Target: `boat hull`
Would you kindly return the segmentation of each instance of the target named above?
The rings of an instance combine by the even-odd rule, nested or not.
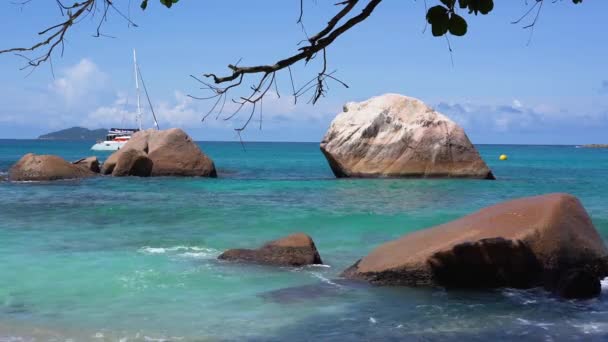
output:
[[[120,141],[122,142],[116,141],[103,141],[105,142],[101,142],[97,143],[91,147],[91,150],[100,151],[114,151],[118,150],[124,146],[127,142],[125,141]]]

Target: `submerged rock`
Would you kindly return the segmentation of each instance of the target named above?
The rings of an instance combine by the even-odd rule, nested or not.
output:
[[[342,111],[333,121],[322,141],[320,147],[336,177],[457,177],[487,179],[495,178],[461,127],[445,116],[435,111],[417,99],[395,94],[386,94],[358,103],[347,103]]]
[[[367,290],[371,285],[362,282],[344,279],[326,279],[326,280],[311,284],[297,286],[284,288],[273,290],[259,294],[259,296],[265,300],[282,304],[287,304],[303,302],[309,302],[313,300],[332,298],[336,298],[350,293],[354,291]]]
[[[75,179],[89,177],[96,175],[92,171],[82,168],[67,161],[60,157],[52,155],[37,155],[32,153],[28,153],[21,158],[17,163],[13,165],[9,171],[9,180],[14,181],[47,181],[67,179]]]
[[[80,167],[95,173],[100,173],[100,164],[96,156],[90,156],[92,157],[83,158],[76,161],[71,164],[73,164]]]
[[[302,233],[296,233],[280,239],[269,242],[258,249],[230,249],[221,254],[217,259],[224,260],[282,266],[300,266],[316,264],[322,264],[321,258],[311,237]]]
[[[486,208],[457,220],[431,228],[409,234],[380,246],[345,271],[342,276],[353,279],[360,279],[381,285],[434,285],[459,288],[489,288],[504,287],[527,288],[541,286],[569,298],[586,298],[597,295],[600,279],[608,275],[608,252],[586,211],[575,196],[557,193],[508,201]]]
[[[122,171],[115,175],[114,170],[117,165],[122,154],[129,150],[135,150],[144,154],[152,163],[151,170],[148,176],[187,176],[216,177],[217,175],[213,161],[201,151],[197,144],[181,129],[174,128],[160,131],[151,129],[135,133],[127,144],[110,156],[104,163],[101,172],[106,175],[111,174],[117,176],[126,174]]]

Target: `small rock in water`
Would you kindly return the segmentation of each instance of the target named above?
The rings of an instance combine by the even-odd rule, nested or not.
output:
[[[280,239],[266,243],[265,245],[258,249],[230,249],[221,254],[217,259],[224,260],[280,266],[300,266],[318,264],[323,263],[314,243],[311,237],[302,233],[296,233]]]
[[[92,157],[88,157],[80,159],[72,163],[73,164],[77,166],[81,167],[86,170],[88,170],[95,173],[100,173],[100,165],[99,160],[94,156],[90,156]]]
[[[130,176],[147,177],[151,175],[153,163],[144,152],[137,150],[129,149],[122,152],[119,156],[115,166],[112,172],[112,176],[119,177]]]

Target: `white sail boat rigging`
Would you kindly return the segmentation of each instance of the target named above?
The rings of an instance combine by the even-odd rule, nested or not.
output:
[[[91,147],[92,150],[105,151],[116,151],[125,145],[131,139],[131,135],[143,129],[142,126],[143,113],[141,108],[141,104],[139,84],[140,79],[153,117],[154,123],[154,128],[158,130],[159,126],[142,76],[137,61],[136,52],[134,48],[133,52],[134,70],[137,104],[137,110],[136,119],[138,128],[111,128],[108,133],[104,141],[99,141]]]

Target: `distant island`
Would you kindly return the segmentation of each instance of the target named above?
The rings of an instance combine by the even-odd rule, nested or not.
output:
[[[81,127],[71,127],[73,128],[64,129],[59,131],[53,132],[39,136],[38,139],[43,140],[89,140],[91,141],[103,139],[107,135],[108,130],[103,128],[99,129],[91,130]]]
[[[583,145],[580,147],[587,148],[608,148],[608,144],[589,144],[585,145]]]

